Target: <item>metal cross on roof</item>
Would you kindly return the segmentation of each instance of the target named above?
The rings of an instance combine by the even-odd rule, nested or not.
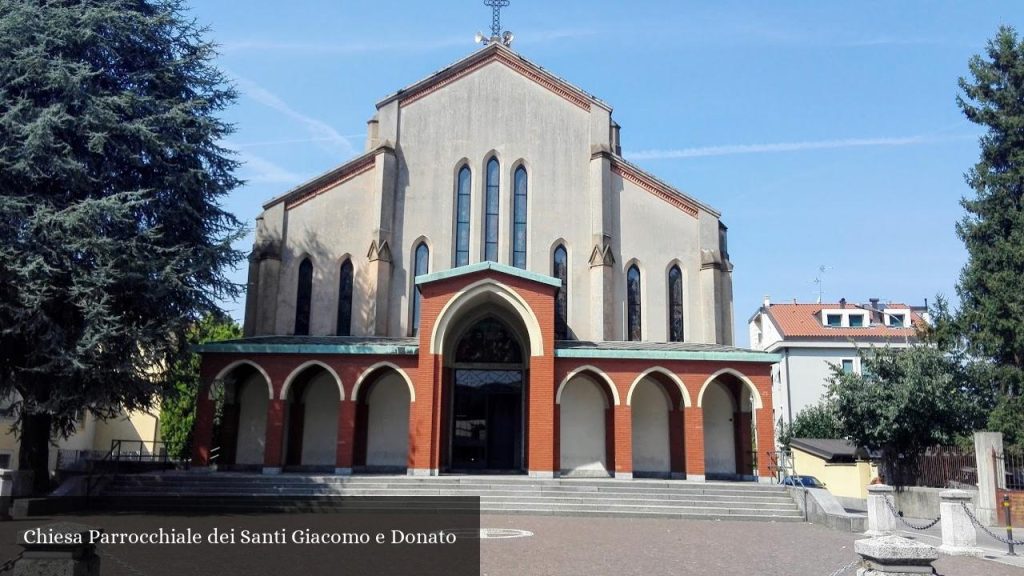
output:
[[[500,12],[502,7],[510,6],[510,0],[484,0],[484,5],[492,7],[492,38],[496,38],[501,36]]]

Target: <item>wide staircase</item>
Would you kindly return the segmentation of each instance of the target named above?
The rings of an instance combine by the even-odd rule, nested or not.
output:
[[[587,515],[692,519],[786,521],[803,521],[803,515],[785,488],[774,485],[716,482],[696,482],[637,479],[632,480],[469,476],[412,477],[406,476],[323,476],[286,474],[270,476],[224,472],[200,473],[170,472],[116,476],[102,491],[107,505],[122,509],[173,510],[184,512],[322,511],[353,501],[347,497],[480,496],[481,512],[500,514]]]

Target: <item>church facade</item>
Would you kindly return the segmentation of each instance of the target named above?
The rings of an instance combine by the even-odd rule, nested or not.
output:
[[[767,452],[774,450],[770,369],[777,356],[733,347],[732,274],[724,226],[717,210],[665,183],[623,159],[611,106],[533,64],[497,41],[379,102],[368,127],[365,153],[263,205],[251,253],[243,339],[202,345],[202,388],[197,405],[194,463],[222,468],[348,473],[403,472],[410,474],[481,473],[588,476],[758,479],[769,477]]]

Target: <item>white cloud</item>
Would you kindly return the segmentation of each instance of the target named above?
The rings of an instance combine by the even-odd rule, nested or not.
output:
[[[357,150],[349,140],[328,124],[294,109],[279,97],[251,80],[235,75],[231,75],[244,95],[280,113],[298,123],[310,136],[309,141],[318,143],[326,150],[343,158],[347,158],[357,154]]]
[[[972,138],[977,137],[972,135],[943,136],[919,135],[917,136],[899,137],[856,138],[794,142],[786,142],[755,144],[741,144],[694,147],[677,149],[643,150],[625,154],[629,159],[640,160],[675,159],[731,155],[794,152],[862,147],[883,147],[916,145]]]

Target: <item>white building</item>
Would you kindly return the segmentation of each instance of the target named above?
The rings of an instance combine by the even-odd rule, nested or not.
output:
[[[763,305],[749,320],[750,347],[756,350],[780,354],[782,358],[772,369],[774,409],[774,418],[790,423],[801,410],[822,400],[825,394],[828,379],[832,374],[832,365],[858,374],[861,369],[860,349],[883,346],[907,347],[916,342],[916,325],[924,320],[925,308],[896,304],[885,304],[873,298],[867,304],[852,304],[843,299],[838,303],[772,303],[766,298]]]

